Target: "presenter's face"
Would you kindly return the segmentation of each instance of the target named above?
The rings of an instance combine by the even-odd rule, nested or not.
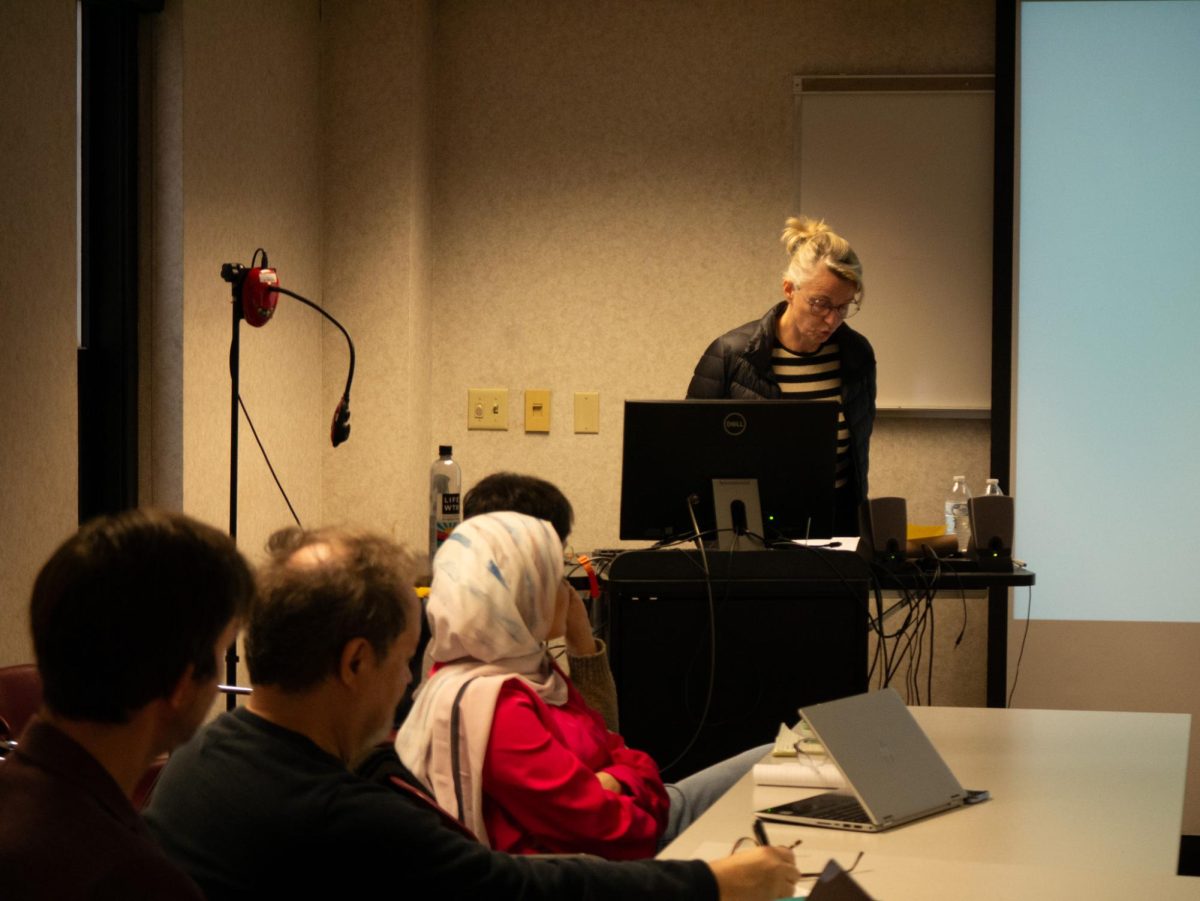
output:
[[[815,350],[831,336],[844,320],[843,312],[854,301],[857,291],[853,283],[839,277],[828,269],[822,269],[805,283],[797,285],[785,280],[782,286],[789,305],[780,321],[779,338],[788,349],[809,352]]]

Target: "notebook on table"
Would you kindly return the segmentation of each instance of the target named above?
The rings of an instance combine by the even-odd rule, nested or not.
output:
[[[987,798],[986,792],[969,792],[964,790],[894,689],[888,688],[801,709],[800,714],[846,778],[847,790],[827,793],[758,811],[757,816],[770,821],[871,832],[879,832],[927,816]]]

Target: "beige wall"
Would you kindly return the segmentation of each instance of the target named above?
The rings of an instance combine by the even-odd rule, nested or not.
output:
[[[617,535],[622,400],[682,397],[696,359],[713,336],[761,314],[776,299],[786,258],[777,240],[792,198],[792,75],[799,73],[892,73],[992,71],[994,31],[990,9],[979,3],[848,3],[831,16],[821,4],[788,2],[609,3],[444,3],[437,6],[434,224],[433,345],[440,353],[431,385],[432,442],[453,444],[469,484],[499,467],[538,472],[561,485],[577,506],[576,547],[611,546]],[[943,451],[946,434],[981,436],[976,424],[939,423],[930,431],[881,423],[872,469],[923,508],[936,505],[958,462],[951,460],[930,480],[917,460]],[[470,386],[509,388],[511,428],[505,433],[466,431],[466,389]],[[531,387],[552,389],[552,432],[547,436],[522,433],[521,390]],[[571,427],[573,391],[601,392],[601,434],[574,435]],[[901,489],[934,490],[928,500]]]
[[[305,522],[343,521],[381,528],[422,547],[425,537],[425,470],[439,443],[453,443],[469,483],[500,467],[537,472],[561,484],[577,505],[576,546],[611,545],[616,535],[621,400],[681,396],[696,358],[711,337],[762,312],[775,298],[784,256],[774,238],[790,209],[792,74],[993,71],[993,21],[988,3],[869,0],[829,5],[788,0],[668,2],[523,0],[503,4],[444,0],[261,0],[233,5],[215,0],[172,0],[152,23],[151,166],[145,283],[153,300],[144,334],[147,377],[143,476],[146,496],[224,524],[228,473],[227,288],[216,278],[219,265],[266,245],[285,285],[329,304],[359,342],[352,441],[333,452],[324,442],[344,377],[342,340],[309,312],[282,300],[278,319],[262,330],[243,329],[243,394]],[[0,658],[24,657],[23,605],[33,571],[74,520],[74,276],[60,261],[73,256],[73,4],[44,7],[0,4],[0,74],[30,87],[0,99],[0,182],[6,222],[0,257],[4,335],[30,336],[5,354],[7,422],[33,409],[28,436],[0,435],[5,533]],[[1136,625],[1034,624],[1017,695],[1017,704],[1200,712],[1194,693],[1195,629]],[[986,422],[879,420],[872,454],[873,493],[908,496],[912,520],[936,521],[944,485],[960,469],[978,486],[988,474]],[[983,605],[970,603],[969,640],[947,648],[962,612],[952,608],[940,618],[935,700],[978,703]],[[243,427],[241,544],[253,553],[287,514]],[[470,386],[508,386],[514,411],[506,434],[465,431],[465,391]],[[528,437],[521,430],[520,391],[528,386],[552,389],[552,434]],[[601,434],[572,434],[570,394],[580,389],[602,392]],[[1185,830],[1200,833],[1200,740],[1194,746]],[[33,318],[14,303],[35,272],[42,278],[39,314]],[[246,34],[269,34],[272,53],[241,53]]]
[[[221,527],[228,524],[230,412],[228,353],[231,332],[229,287],[218,277],[222,262],[249,262],[255,247],[265,246],[284,286],[321,302],[319,127],[320,4],[279,0],[233,5],[215,0],[169,2],[164,13],[147,20],[145,44],[154,78],[145,129],[152,136],[149,244],[151,328],[142,336],[150,359],[152,444],[148,501],[176,507]],[[241,326],[241,395],[298,514],[308,525],[322,522],[321,449],[336,398],[322,386],[322,322],[318,315],[288,298],[280,299],[275,317],[262,329]],[[271,530],[289,521],[289,515],[243,417],[239,429],[238,545],[255,557]],[[245,53],[247,35],[267,36],[270,53]]]
[[[323,3],[322,86],[323,288],[330,309],[341,318],[355,340],[358,358],[352,400],[351,439],[335,450],[326,445],[323,454],[323,491],[328,521],[371,526],[424,548],[427,468],[434,455],[429,436],[431,366],[435,353],[430,329],[429,272],[431,66],[433,38],[430,4],[419,0],[344,0]],[[325,394],[332,408],[345,380],[345,348],[340,336],[327,329],[324,342]]]
[[[74,107],[76,8],[74,0],[40,3],[6,0],[0,3],[0,140],[0,338],[5,350],[0,356],[0,594],[0,665],[32,660],[26,607],[33,579],[40,564],[73,529],[77,521],[76,382],[76,120]]]
[[[614,543],[622,398],[680,395],[698,351],[711,336],[759,312],[774,299],[782,255],[774,241],[790,192],[790,76],[796,71],[957,71],[989,68],[991,23],[969,5],[854,6],[832,27],[779,2],[750,8],[713,2],[696,11],[667,5],[615,3],[584,8],[544,2],[505,6],[404,1],[319,4],[265,0],[238,6],[195,0],[145,20],[144,241],[142,498],[224,524],[228,500],[227,294],[216,269],[264,244],[287,285],[329,303],[360,343],[352,440],[334,452],[323,443],[344,376],[341,337],[286,299],[267,329],[243,329],[243,395],[305,521],[350,521],[385,529],[420,546],[425,540],[425,470],[439,442],[455,442],[469,483],[497,467],[538,471],[561,483],[577,504],[579,547]],[[907,455],[912,443],[953,459],[922,488],[933,508],[960,449],[982,455],[977,427],[940,424],[936,434],[880,423],[874,466],[900,494],[924,471],[889,462],[889,435]],[[287,514],[243,424],[240,501],[241,544],[252,552]],[[500,435],[464,432],[465,388],[479,383],[512,388],[514,430]],[[520,432],[519,391],[528,385],[553,389],[554,430],[549,437]],[[603,428],[599,436],[571,435],[569,393],[583,388],[602,391]],[[272,54],[237,52],[246,33],[270,33]],[[896,42],[900,24],[940,37]],[[73,470],[73,435],[67,438],[62,469]],[[66,435],[71,414],[45,419]]]

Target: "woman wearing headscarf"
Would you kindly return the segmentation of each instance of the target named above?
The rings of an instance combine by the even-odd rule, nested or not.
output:
[[[663,839],[686,826],[761,756],[763,750],[750,751],[667,789],[652,758],[627,746],[588,705],[546,652],[546,640],[560,635],[565,625],[569,587],[562,582],[562,546],[550,523],[510,511],[475,516],[459,525],[437,554],[427,611],[434,667],[398,735],[395,747],[405,766],[429,787],[438,802],[494,848],[515,853],[590,853],[613,859],[653,857]]]
[[[545,642],[565,628],[566,601],[560,540],[548,522],[504,511],[464,520],[437,554],[427,611],[435,666],[397,738],[397,750],[403,762],[430,787],[439,802],[494,848],[514,852],[588,852],[616,859],[654,856],[670,804],[653,760],[627,746],[586,703],[545,651]]]

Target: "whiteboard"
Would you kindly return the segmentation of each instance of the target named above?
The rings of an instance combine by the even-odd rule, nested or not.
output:
[[[872,341],[878,362],[878,405],[884,410],[985,415],[990,406],[994,93],[991,76],[795,77],[795,211],[824,219],[851,243],[863,263],[865,292],[863,308],[850,324]]]

